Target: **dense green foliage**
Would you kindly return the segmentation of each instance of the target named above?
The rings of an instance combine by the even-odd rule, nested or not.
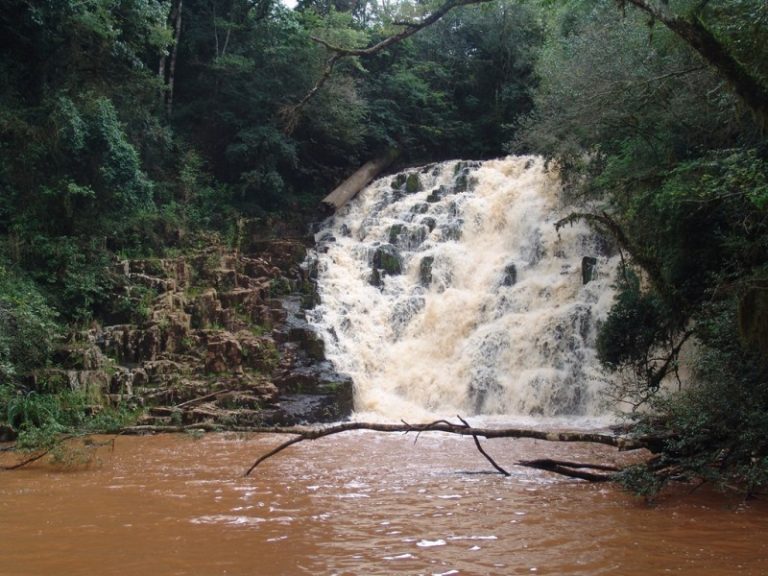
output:
[[[531,110],[530,85],[534,50],[542,31],[531,11],[512,0],[456,11],[417,36],[367,58],[341,60],[326,83],[290,123],[286,111],[310,90],[322,75],[329,53],[313,36],[347,47],[366,46],[393,33],[395,20],[415,19],[435,6],[403,3],[395,6],[304,2],[295,11],[270,0],[84,0],[0,0],[0,359],[1,419],[17,431],[36,428],[58,431],[74,428],[82,414],[66,384],[55,377],[67,331],[109,318],[122,318],[135,303],[116,296],[122,287],[110,272],[117,259],[157,255],[200,245],[213,233],[236,242],[237,222],[244,217],[282,223],[283,230],[315,209],[319,198],[362,163],[393,146],[401,146],[403,162],[431,161],[457,156],[491,156],[500,154],[517,118]]]
[[[722,483],[735,482],[755,491],[768,480],[768,448],[764,440],[768,431],[768,359],[765,285],[768,268],[768,148],[757,117],[740,97],[735,85],[717,66],[708,65],[685,39],[625,1],[623,11],[613,2],[582,2],[574,0],[553,8],[548,37],[537,67],[540,80],[534,111],[513,148],[534,148],[558,160],[572,196],[599,202],[628,239],[624,246],[633,268],[617,279],[619,295],[597,341],[601,359],[608,368],[621,373],[623,385],[615,394],[632,405],[649,409],[634,415],[646,434],[669,436],[651,470],[634,471],[623,478],[630,486],[645,492],[658,489],[666,478],[689,475]],[[750,77],[766,87],[767,60],[763,57],[768,34],[768,12],[763,2],[740,0],[712,3],[679,2],[650,3],[664,15],[700,24],[738,61]],[[691,373],[684,389],[678,393],[673,381],[682,362]]]

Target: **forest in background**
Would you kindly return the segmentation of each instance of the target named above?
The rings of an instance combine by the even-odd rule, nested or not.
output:
[[[109,271],[116,259],[182,253],[216,238],[233,243],[238,219],[258,220],[267,228],[296,230],[318,214],[318,200],[362,163],[392,147],[400,148],[404,165],[456,158],[484,159],[510,153],[542,153],[560,170],[569,198],[582,202],[585,210],[569,219],[584,219],[614,238],[628,264],[617,279],[619,295],[598,339],[603,365],[621,374],[624,385],[614,393],[628,406],[651,406],[651,416],[636,416],[637,431],[660,438],[652,464],[624,472],[622,481],[640,491],[654,491],[667,479],[689,475],[755,492],[768,483],[768,176],[765,96],[768,89],[768,7],[762,0],[499,0],[474,3],[302,1],[293,10],[270,0],[0,0],[0,416],[20,430],[32,430],[54,418],[62,431],[83,422],[67,408],[75,403],[67,390],[30,389],[24,375],[54,362],[57,342],[70,328],[96,322],[114,312],[116,281]],[[660,380],[675,377],[682,349],[689,349],[694,384],[677,395],[659,394]],[[409,37],[366,54],[364,50],[448,7],[440,19]],[[336,59],[326,80],[325,72],[338,47],[352,53]]]

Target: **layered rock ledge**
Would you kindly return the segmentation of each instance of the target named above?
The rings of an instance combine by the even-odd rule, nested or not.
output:
[[[104,323],[72,334],[59,351],[58,363],[62,368],[39,371],[32,378],[50,381],[55,380],[86,393],[95,403],[145,407],[141,423],[158,425],[208,423],[224,426],[263,426],[336,421],[347,417],[352,409],[352,379],[335,371],[324,355],[323,343],[304,319],[302,303],[313,302],[314,287],[307,271],[302,268],[307,246],[299,240],[251,241],[247,251],[232,250],[216,244],[191,255],[167,258],[120,261],[113,270],[118,289],[115,304]]]

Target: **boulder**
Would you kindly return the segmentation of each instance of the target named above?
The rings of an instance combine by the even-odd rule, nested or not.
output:
[[[242,371],[242,348],[239,342],[231,333],[216,331],[212,331],[207,334],[206,349],[206,353],[204,361],[205,371],[209,373],[217,373],[234,372],[238,373]]]
[[[397,275],[402,273],[402,259],[395,246],[387,243],[376,248],[373,256],[372,265],[374,269],[381,271],[382,274],[389,275]]]
[[[409,173],[405,181],[405,190],[408,194],[412,194],[423,190],[423,186],[421,182],[417,173]]]

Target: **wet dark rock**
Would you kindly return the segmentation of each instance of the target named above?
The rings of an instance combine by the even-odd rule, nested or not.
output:
[[[504,272],[502,280],[502,286],[513,286],[517,281],[517,270],[515,264],[509,264],[504,268]]]
[[[432,272],[434,261],[434,256],[424,256],[420,262],[419,269],[419,277],[421,285],[425,287],[429,287],[433,279]]]
[[[456,241],[460,240],[461,236],[461,222],[455,222],[450,224],[442,226],[440,230],[441,232],[441,241]]]
[[[597,272],[597,260],[595,257],[585,256],[582,260],[581,268],[582,276],[582,283],[585,285],[596,278]]]
[[[424,226],[431,232],[434,230],[437,224],[435,218],[431,217],[428,216],[421,219],[421,224]]]
[[[397,275],[402,273],[402,259],[396,248],[390,244],[385,244],[376,248],[373,257],[372,263],[373,273],[370,281],[372,285],[379,286],[386,275]]]
[[[403,224],[395,224],[390,228],[389,233],[389,242],[392,244],[397,244],[399,238],[402,234],[405,228]]]
[[[309,358],[316,360],[325,360],[325,344],[321,337],[311,327],[295,327],[290,329],[288,340],[292,342],[298,342]]]
[[[444,197],[448,195],[449,191],[445,186],[441,185],[441,186],[434,190],[427,196],[426,201],[429,203],[436,203],[443,199]]]
[[[423,186],[419,177],[417,173],[410,173],[407,177],[405,183],[405,191],[409,194],[417,193],[423,190]]]
[[[426,240],[427,234],[427,230],[423,225],[409,226],[399,224],[395,224],[390,228],[389,237],[390,243],[400,249],[411,251],[417,248]]]
[[[407,177],[406,173],[398,173],[393,179],[391,185],[392,189],[398,190],[403,189],[406,183]]]

